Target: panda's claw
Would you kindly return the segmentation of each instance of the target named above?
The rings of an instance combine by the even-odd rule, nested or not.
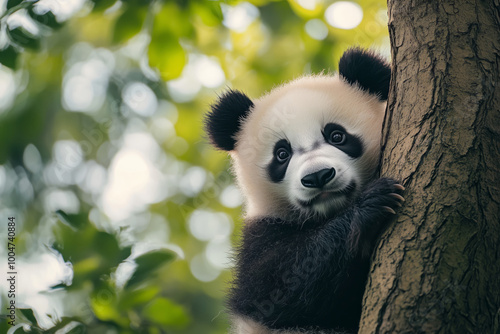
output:
[[[404,191],[405,189],[406,188],[402,185],[397,183],[393,185],[395,186],[394,187],[399,190]]]
[[[386,211],[390,213],[395,215],[397,213],[394,211],[395,210],[387,206],[383,206],[382,208]]]
[[[393,197],[399,201],[401,202],[405,202],[405,201],[404,197],[396,193],[390,193],[389,195]],[[399,204],[400,207],[401,205],[401,203],[397,203]]]

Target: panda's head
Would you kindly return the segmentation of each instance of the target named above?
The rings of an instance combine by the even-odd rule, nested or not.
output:
[[[372,53],[357,49],[351,49],[344,54],[339,63],[339,75],[306,76],[277,88],[259,99],[253,101],[239,91],[230,90],[223,94],[206,117],[206,129],[213,144],[218,148],[230,152],[233,159],[235,173],[246,200],[247,217],[274,216],[288,218],[301,214],[311,215],[316,214],[330,216],[346,207],[356,196],[376,171],[380,152],[381,130],[389,86],[390,68],[386,62]]]

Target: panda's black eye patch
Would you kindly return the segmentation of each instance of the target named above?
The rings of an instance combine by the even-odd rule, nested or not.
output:
[[[323,134],[326,142],[334,146],[340,150],[347,154],[353,158],[357,158],[361,156],[363,152],[363,146],[362,142],[360,138],[347,132],[345,128],[339,124],[333,123],[329,123],[324,127]]]
[[[273,158],[267,167],[267,171],[270,178],[272,182],[279,183],[284,179],[289,162],[292,155],[292,151],[291,146],[287,140],[281,138],[275,145],[273,151]]]

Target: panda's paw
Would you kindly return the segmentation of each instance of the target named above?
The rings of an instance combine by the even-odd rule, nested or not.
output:
[[[349,238],[349,243],[351,251],[356,254],[360,254],[363,257],[369,257],[374,246],[374,243],[382,227],[395,215],[398,208],[401,207],[404,201],[403,192],[406,189],[397,181],[390,178],[382,178],[374,181],[365,188],[358,200],[357,206],[352,224],[352,229]]]
[[[380,218],[384,218],[388,215],[395,215],[398,208],[401,207],[405,200],[403,196],[402,196],[405,189],[398,181],[390,178],[381,178],[374,181],[365,188],[360,197],[360,208],[367,211],[366,214],[377,216]]]

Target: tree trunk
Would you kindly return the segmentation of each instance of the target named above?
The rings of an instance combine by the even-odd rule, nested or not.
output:
[[[365,296],[360,333],[500,333],[500,62],[500,17],[499,0],[442,1],[414,0],[389,0],[389,29],[392,47],[393,74],[384,129],[382,175],[402,180],[406,188],[406,202],[397,219],[382,236],[374,256]]]

